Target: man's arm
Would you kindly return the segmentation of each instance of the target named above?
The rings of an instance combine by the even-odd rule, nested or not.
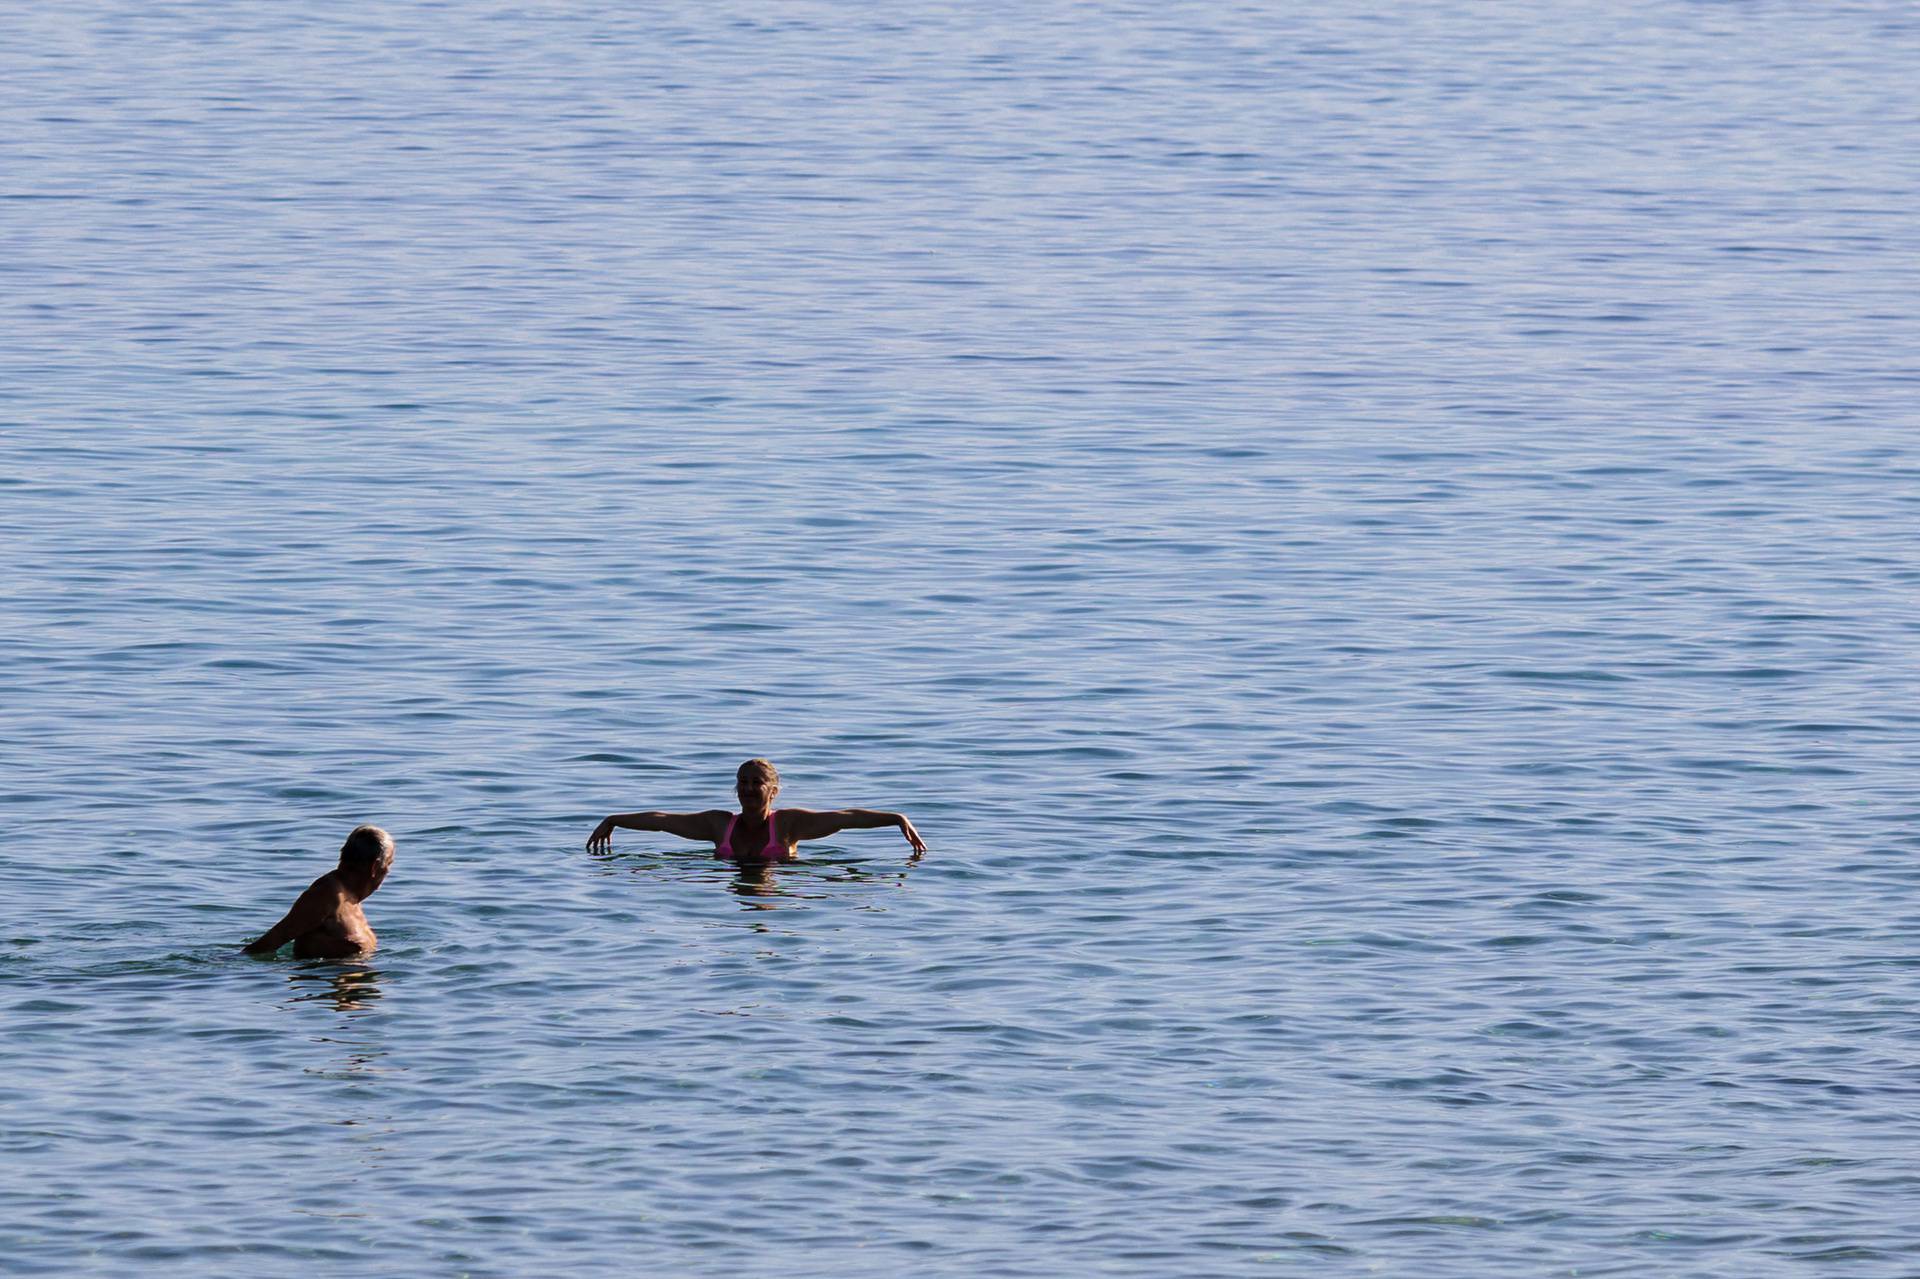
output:
[[[924,853],[927,846],[911,823],[903,814],[876,810],[852,809],[819,811],[793,809],[780,811],[779,830],[793,841],[823,838],[847,829],[898,828],[911,846],[916,857]]]
[[[287,943],[324,924],[337,902],[338,890],[329,884],[330,876],[323,876],[302,893],[282,920],[260,937],[244,946],[244,953],[259,955],[271,954]]]
[[[588,838],[587,847],[591,849],[605,849],[610,847],[612,831],[617,828],[669,833],[688,840],[717,842],[721,823],[727,815],[723,810],[710,810],[699,813],[674,813],[653,811],[611,815],[602,821]]]

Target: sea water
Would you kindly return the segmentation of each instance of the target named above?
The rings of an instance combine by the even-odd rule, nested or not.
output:
[[[599,1274],[834,1276],[1909,1275],[1919,1272],[1918,635],[1920,22],[1905,4],[1472,1],[1409,6],[1195,3],[145,4],[83,0],[15,11],[0,50],[0,814],[0,1270],[10,1275]],[[845,832],[767,874],[738,873],[672,837],[621,832],[606,855],[582,847],[607,812],[724,807],[740,759],[778,762],[787,806],[906,811],[933,849],[915,864],[896,831]],[[361,821],[393,831],[399,860],[368,911],[382,945],[363,963],[240,958]]]

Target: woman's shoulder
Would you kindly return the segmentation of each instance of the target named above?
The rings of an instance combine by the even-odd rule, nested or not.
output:
[[[687,815],[696,823],[707,830],[710,837],[717,842],[737,815],[730,810],[724,809],[710,809]]]

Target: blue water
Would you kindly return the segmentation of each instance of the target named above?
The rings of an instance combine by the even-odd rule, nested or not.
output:
[[[12,13],[0,67],[0,1271],[9,1275],[592,1274],[864,1276],[1893,1276],[1920,1273],[1916,767],[1919,763],[1920,19],[1899,4],[1604,2],[1564,12],[1492,0],[1371,10],[1191,3],[579,5],[75,3]],[[763,878],[732,873],[664,835],[581,846],[608,811],[722,806],[747,755],[781,764],[785,804],[903,809],[933,846],[915,865],[894,831],[844,833]],[[252,962],[232,948],[267,927],[359,821],[392,829],[399,860],[367,911],[383,943],[367,963]]]

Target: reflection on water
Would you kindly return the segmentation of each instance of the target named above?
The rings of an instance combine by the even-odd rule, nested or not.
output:
[[[707,855],[594,850],[587,853],[598,875],[610,875],[622,868],[634,876],[649,879],[692,870],[692,878],[720,880],[723,875],[729,892],[741,899],[743,907],[750,910],[773,910],[796,902],[828,900],[834,895],[831,891],[802,891],[802,885],[827,890],[837,886],[899,887],[905,884],[909,870],[920,864],[917,856],[882,871],[871,871],[854,862],[808,858],[762,864],[721,862]]]
[[[383,997],[381,971],[362,963],[327,963],[294,969],[288,976],[293,996],[282,1006],[291,1010],[303,1005],[330,1004],[333,1011],[348,1015],[348,1020],[329,1024],[330,1033],[313,1035],[313,1042],[328,1046],[330,1059],[325,1064],[305,1068],[304,1074],[350,1081],[386,1071],[379,1063],[388,1053],[383,1041],[374,1034],[380,1022],[360,1018]],[[371,1122],[372,1117],[356,1114],[342,1117],[341,1122],[349,1124]]]
[[[362,1012],[382,997],[380,970],[360,964],[329,964],[297,969],[289,973],[289,982],[295,992],[289,1002],[294,1004],[318,1001],[330,1001],[338,1012]]]
[[[758,910],[778,909],[778,902],[768,899],[794,895],[780,888],[773,865],[740,865],[730,884],[731,891],[744,900],[743,904],[749,909]]]
[[[783,886],[780,881],[783,868],[792,877],[824,887],[836,885],[859,885],[897,887],[904,885],[908,873],[905,867],[890,872],[874,873],[849,863],[799,861],[791,863],[738,866],[728,888],[736,895],[748,900],[742,903],[750,910],[779,909],[779,902],[767,899],[782,898],[792,901],[826,900],[832,895],[827,892],[801,892],[790,883]]]

